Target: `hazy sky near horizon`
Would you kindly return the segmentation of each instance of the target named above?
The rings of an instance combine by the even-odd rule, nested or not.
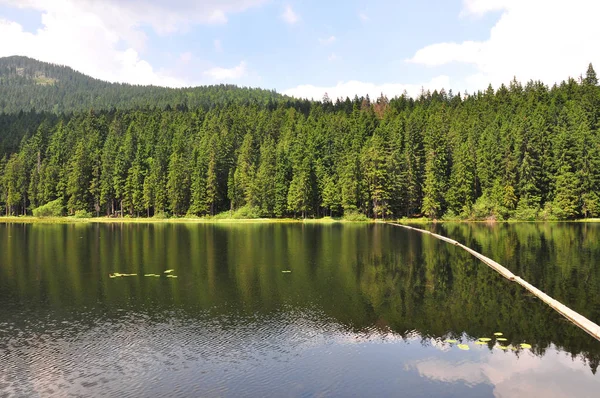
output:
[[[382,92],[391,97],[406,91],[413,96],[423,88],[471,92],[508,82],[514,77],[524,82],[532,79],[551,84],[584,73],[589,62],[600,65],[600,48],[597,44],[600,28],[596,20],[600,12],[600,1],[590,0],[435,0],[419,2],[399,0],[346,1],[210,0],[0,0],[0,56],[23,55],[50,62],[67,65],[96,78],[116,82],[178,86],[224,83],[261,87],[292,95],[318,99],[326,92],[333,98],[368,94],[373,97]]]

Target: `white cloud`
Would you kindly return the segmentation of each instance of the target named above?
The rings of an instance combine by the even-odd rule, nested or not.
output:
[[[479,384],[491,385],[493,389],[493,395],[497,397],[518,397],[531,395],[547,397],[572,397],[589,396],[590,391],[595,391],[596,382],[595,377],[585,363],[582,357],[577,356],[577,360],[566,353],[550,348],[543,357],[539,357],[529,352],[521,352],[517,358],[513,353],[496,351],[491,355],[486,347],[477,347],[475,361],[462,360],[458,362],[453,362],[439,358],[433,358],[417,361],[407,367],[416,369],[420,375],[436,381],[447,383],[463,382],[471,386]]]
[[[470,14],[478,16],[482,16],[486,13],[493,11],[499,11],[507,8],[509,4],[515,3],[515,0],[463,0],[464,7],[461,15],[465,16]]]
[[[223,24],[227,23],[228,20],[223,10],[218,9],[214,9],[210,14],[208,20],[208,22],[216,24]]]
[[[140,58],[138,51],[131,47],[121,50],[117,49],[120,42],[118,33],[112,30],[93,14],[72,8],[60,12],[48,11],[42,15],[42,27],[35,33],[25,32],[20,24],[5,20],[0,20],[0,37],[11,38],[0,43],[0,56],[21,55],[29,56],[44,61],[67,65],[94,77],[110,81],[118,81],[139,84],[153,84],[169,86],[184,86],[184,82],[155,70],[148,62]]]
[[[221,24],[227,22],[227,15],[240,12],[252,7],[258,6],[267,2],[268,0],[172,0],[167,2],[163,0],[106,0],[99,1],[94,0],[0,0],[0,4],[6,4],[23,8],[31,8],[43,11],[53,8],[64,7],[74,7],[87,10],[92,12],[108,23],[112,21],[113,28],[124,23],[128,26],[150,25],[156,31],[162,34],[183,30],[196,23],[209,24]]]
[[[465,0],[462,15],[480,16],[493,11],[502,11],[501,17],[491,30],[488,39],[483,41],[467,41],[460,43],[448,42],[429,45],[417,51],[409,62],[430,66],[438,66],[454,63],[470,64],[477,70],[465,79],[464,83],[469,90],[483,89],[491,82],[496,88],[502,83],[508,83],[514,76],[521,81],[541,80],[548,84],[552,84],[585,72],[589,61],[600,66],[600,49],[597,45],[597,39],[600,35],[600,25],[596,20],[600,12],[600,1],[572,0],[567,3],[559,0]]]
[[[186,64],[190,62],[192,59],[192,53],[188,51],[189,52],[185,52],[181,54],[180,55],[180,61]]]
[[[339,58],[339,56],[335,53],[331,53],[328,58],[328,61],[332,62],[338,60]]]
[[[347,97],[352,98],[356,95],[361,96],[368,95],[373,99],[379,97],[381,92],[390,98],[402,95],[405,91],[412,96],[416,96],[420,94],[422,88],[426,90],[432,90],[450,87],[450,79],[446,76],[439,76],[422,85],[414,84],[405,84],[391,83],[377,84],[352,80],[345,82],[339,82],[337,85],[328,87],[324,86],[302,85],[284,91],[283,93],[294,97],[319,99],[323,97],[324,93],[328,93],[329,97],[334,100],[338,98],[344,99]]]
[[[247,75],[247,66],[244,60],[238,65],[231,68],[215,67],[204,72],[206,76],[216,81],[226,81],[237,80]]]
[[[222,43],[220,39],[215,39],[213,43],[214,45],[215,50],[218,52],[222,52]]]
[[[361,21],[365,22],[370,21],[370,17],[365,13],[363,12],[359,12],[358,17],[359,17]]]
[[[284,21],[289,24],[292,25],[298,22],[300,17],[294,11],[291,6],[290,4],[286,5],[285,9],[282,15],[281,16]]]
[[[337,38],[333,35],[327,38],[319,38],[318,40],[321,45],[330,45],[336,42]]]
[[[431,45],[417,51],[412,59],[408,60],[411,62],[428,66],[440,66],[452,62],[475,63],[479,56],[484,46],[481,42],[466,41],[461,44],[453,43],[439,43]]]
[[[172,0],[167,2],[156,0],[145,1],[143,5],[137,0],[55,0],[51,1],[37,0],[0,0],[0,5],[36,10],[41,13],[41,27],[33,32],[26,32],[20,24],[0,17],[0,37],[11,40],[0,40],[0,56],[23,55],[49,62],[66,65],[91,76],[108,81],[169,86],[188,86],[190,82],[172,75],[168,71],[158,70],[143,58],[147,39],[142,27],[151,26],[159,35],[184,30],[191,24],[204,24],[225,23],[228,15],[266,2],[268,0]],[[175,60],[181,64],[189,63],[192,59],[191,54],[184,54]]]

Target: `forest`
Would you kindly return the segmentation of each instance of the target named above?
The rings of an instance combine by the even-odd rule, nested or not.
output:
[[[330,216],[350,219],[420,217],[433,219],[562,220],[600,216],[600,87],[591,63],[584,75],[550,87],[540,82],[517,82],[471,94],[440,90],[423,92],[415,99],[406,94],[392,99],[361,97],[331,100],[325,95],[321,101],[294,100],[265,90],[243,89],[240,95],[233,86],[221,101],[198,101],[194,104],[161,102],[151,103],[152,95],[144,96],[144,103],[126,101],[119,106],[103,103],[85,109],[13,109],[8,95],[1,98],[5,110],[0,115],[0,211],[7,215],[52,215],[138,217],[199,217],[208,216],[241,218],[274,217],[316,218]],[[46,97],[46,91],[30,91],[30,104]],[[20,74],[9,82],[14,89],[16,79],[28,79]]]
[[[21,56],[0,57],[0,113],[17,113],[21,111],[43,111],[56,113],[82,112],[91,109],[136,109],[157,107],[161,108],[172,107],[187,108],[208,107],[230,103],[264,102],[289,98],[270,90],[242,87],[222,84],[218,85],[181,88],[172,88],[153,86],[147,86],[105,82],[80,73],[67,66],[52,64]]]

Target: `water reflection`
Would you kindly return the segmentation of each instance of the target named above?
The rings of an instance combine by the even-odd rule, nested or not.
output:
[[[421,359],[406,365],[409,369],[413,368],[417,370],[420,376],[445,383],[462,383],[472,386],[487,384],[493,386],[494,395],[500,397],[515,397],[532,396],[555,397],[574,397],[593,396],[594,391],[597,387],[598,381],[596,376],[589,372],[580,372],[585,359],[578,357],[573,358],[565,353],[552,347],[543,355],[539,356],[527,351],[520,353],[517,362],[510,353],[500,352],[490,356],[488,352],[479,352],[471,359],[458,359],[453,361],[445,358],[433,358]]]
[[[296,224],[204,225],[171,224],[127,225],[74,224],[70,225],[0,225],[0,363],[8,364],[6,372],[0,372],[0,393],[19,395],[109,395],[238,396],[355,395],[456,396],[505,396],[549,392],[549,380],[557,386],[549,396],[560,396],[576,381],[578,396],[592,395],[600,381],[595,375],[600,351],[598,343],[515,285],[507,282],[467,254],[435,239],[384,225],[300,225]],[[506,334],[508,344],[531,343],[532,351],[502,352],[490,346],[476,347],[471,341],[499,330]],[[172,268],[178,279],[144,278],[143,273],[160,273]],[[450,337],[469,343],[471,350],[464,352],[442,341]],[[554,284],[563,285],[562,274],[540,271]],[[138,277],[109,279],[112,272],[137,273]],[[520,252],[528,252],[528,239],[518,242]],[[459,228],[462,239],[476,234]],[[474,242],[483,247],[492,240]],[[558,248],[546,256],[558,256]],[[507,245],[498,240],[499,251]],[[526,267],[535,272],[533,261]]]

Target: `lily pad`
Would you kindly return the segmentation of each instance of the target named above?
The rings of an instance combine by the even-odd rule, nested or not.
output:
[[[457,340],[452,339],[448,339],[444,341],[447,343],[457,343]]]
[[[475,344],[480,345],[487,345],[487,342],[485,341],[478,341],[476,342],[475,343]]]
[[[167,275],[167,278],[176,278],[179,276],[173,275]]]
[[[468,345],[464,344],[458,344],[457,347],[462,350],[468,350],[470,349]]]
[[[498,341],[507,341],[507,339],[505,338],[500,337],[500,338],[495,339]]]
[[[112,274],[116,277],[119,277],[123,275],[119,273],[118,273],[114,273]]]
[[[115,278],[118,276],[111,274],[109,274],[109,278]]]
[[[491,338],[483,337],[481,338],[479,338],[478,341],[483,342],[488,342],[492,340]]]
[[[167,274],[174,272],[174,269],[167,269],[169,270],[165,270],[164,273]]]
[[[501,332],[495,332],[494,335],[497,336],[501,336],[504,334]]]
[[[293,271],[289,270],[282,270],[282,273],[290,273]]]
[[[525,343],[521,343],[520,346],[522,348],[526,349],[530,349],[533,347],[529,344]]]
[[[508,350],[509,348],[508,346],[504,346],[501,345],[497,346],[499,349],[504,350]]]

